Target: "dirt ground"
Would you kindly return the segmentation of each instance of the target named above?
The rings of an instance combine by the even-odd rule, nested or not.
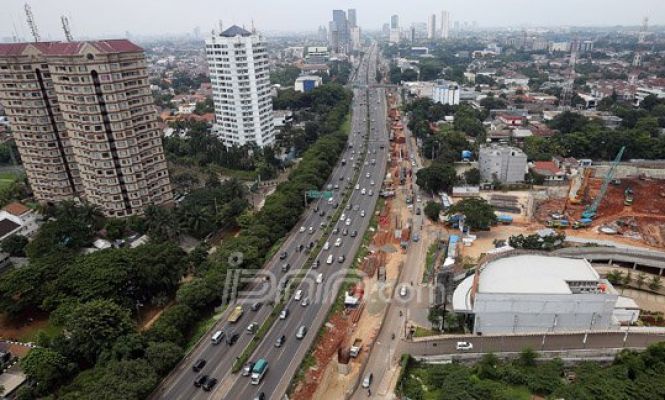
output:
[[[0,315],[0,340],[11,340],[22,341],[30,337],[39,330],[45,329],[48,325],[48,316],[45,314],[32,314],[32,315],[19,318],[15,321],[11,321],[4,315]]]

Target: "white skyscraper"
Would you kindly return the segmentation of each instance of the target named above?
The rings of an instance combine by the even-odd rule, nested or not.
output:
[[[444,10],[441,14],[441,36],[444,40],[449,38],[450,30],[450,16],[448,12]]]
[[[206,41],[206,51],[213,91],[216,121],[213,130],[227,146],[241,146],[252,142],[262,147],[274,143],[274,130],[270,89],[268,56],[262,36],[234,25]]]
[[[429,16],[427,30],[427,35],[430,40],[435,38],[436,30],[436,16],[437,15],[433,14]]]

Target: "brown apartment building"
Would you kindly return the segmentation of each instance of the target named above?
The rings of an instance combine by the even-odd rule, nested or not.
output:
[[[56,202],[68,199],[79,199],[97,205],[106,215],[118,217],[141,214],[149,204],[171,204],[173,199],[157,116],[150,90],[145,58],[141,48],[126,40],[107,40],[78,42],[47,42],[0,44],[0,102],[5,108],[34,195],[39,201]]]

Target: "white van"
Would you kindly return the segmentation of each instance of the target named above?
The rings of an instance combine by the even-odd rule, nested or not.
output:
[[[223,339],[225,335],[223,331],[219,330],[212,335],[211,340],[214,345],[219,344]]]
[[[328,250],[330,247],[330,243],[327,241],[324,243],[323,250]]]
[[[333,262],[333,256],[334,255],[330,254],[327,259],[326,262],[328,264],[332,264]]]

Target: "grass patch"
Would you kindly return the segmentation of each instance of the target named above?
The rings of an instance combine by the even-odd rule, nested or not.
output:
[[[19,337],[19,341],[26,342],[30,342],[34,343],[38,341],[39,336],[43,334],[50,338],[54,337],[61,332],[62,328],[49,322],[45,325],[38,329],[33,330]]]
[[[9,187],[15,182],[19,180],[21,176],[21,172],[3,171],[5,172],[0,172],[0,190],[4,190]]]
[[[428,249],[426,256],[426,268],[423,274],[422,283],[427,283],[434,268],[434,265],[437,257],[439,244],[437,240],[437,242],[431,244]]]
[[[222,309],[212,315],[208,318],[197,322],[192,332],[191,336],[185,346],[186,353],[188,353],[200,339],[204,335],[209,331],[212,327],[221,317],[225,310],[228,305],[224,304]]]
[[[414,337],[421,338],[419,337],[423,337],[438,336],[442,333],[431,329],[416,326],[416,331],[415,329]]]

